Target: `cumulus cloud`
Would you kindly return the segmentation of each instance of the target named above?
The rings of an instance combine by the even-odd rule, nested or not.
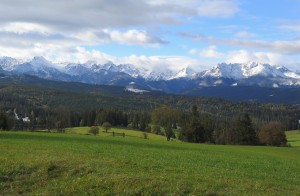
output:
[[[109,43],[116,43],[128,45],[132,45],[155,46],[167,43],[159,34],[150,33],[146,30],[164,25],[176,25],[184,23],[187,17],[229,17],[235,15],[239,10],[239,6],[236,0],[186,0],[184,3],[180,0],[169,1],[167,0],[112,0],[108,1],[90,0],[75,0],[71,1],[65,0],[38,1],[34,0],[0,0],[0,49],[1,55],[25,57],[26,56],[42,55],[55,56],[68,56],[67,53],[77,51],[79,46],[97,45]],[[101,56],[101,52],[92,51],[93,56]]]
[[[287,54],[291,55],[300,54],[300,39],[296,40],[281,40],[275,41],[253,40],[246,39],[226,38],[219,38],[208,36],[207,36],[200,34],[180,33],[180,35],[196,41],[207,42],[213,44],[219,45],[219,44],[231,46],[234,46],[248,49],[265,50],[272,52],[274,52],[280,54]]]
[[[77,47],[73,54],[62,58],[67,59],[70,61],[84,63],[91,60],[101,64],[108,62],[113,62],[117,64],[132,64],[142,69],[145,69],[159,71],[165,71],[167,70],[178,71],[182,68],[188,66],[193,68],[196,70],[202,69],[201,65],[198,60],[189,57],[183,56],[148,56],[142,55],[138,56],[133,54],[128,56],[118,57],[107,54],[96,50],[88,51],[81,47]]]
[[[154,36],[149,35],[146,31],[133,29],[125,32],[115,31],[111,31],[107,30],[103,31],[108,34],[110,36],[111,40],[118,43],[132,45],[137,44],[135,45],[154,44],[163,44],[168,42]]]
[[[211,46],[207,47],[209,48],[204,49],[200,52],[200,56],[202,57],[209,58],[220,58],[224,57],[224,54],[217,51],[217,47],[213,45]]]
[[[197,11],[198,15],[202,16],[219,17],[228,17],[232,16],[239,11],[239,8],[236,2],[237,1],[219,0],[221,1],[211,0],[212,1],[207,0],[205,1],[203,1],[201,5],[198,8],[197,6]]]
[[[11,33],[23,34],[26,33],[33,32],[46,33],[50,31],[51,30],[47,27],[43,25],[34,23],[24,22],[12,22],[10,23],[2,24],[1,28],[0,26],[0,31]]]
[[[189,57],[183,56],[150,56],[140,55],[142,56],[130,55],[132,56],[124,57],[119,59],[118,58],[119,62],[123,62],[136,65],[137,66],[141,68],[147,68],[151,70],[160,71],[170,70],[177,71],[182,68],[188,66],[193,68],[197,70],[201,69],[200,65],[198,60]]]
[[[127,27],[156,24],[174,24],[179,22],[178,16],[183,16],[226,17],[236,14],[239,10],[239,6],[235,0],[187,0],[183,3],[178,0],[171,1],[163,0],[142,0],[138,1],[134,0],[112,0],[108,1],[90,0],[83,1],[79,0],[70,1],[66,0],[39,1],[33,0],[2,0],[0,3],[0,13],[1,11],[0,21],[5,22],[15,22],[13,21],[30,22],[70,30],[86,28],[96,28],[100,27],[104,28]]]
[[[253,61],[261,63],[265,63],[273,65],[282,65],[286,66],[291,69],[299,69],[298,67],[300,62],[299,61],[296,57],[293,57],[279,54],[270,52],[255,52],[244,50],[234,50],[232,51],[228,51],[226,55],[226,60],[224,60],[228,63],[244,63],[248,62]]]

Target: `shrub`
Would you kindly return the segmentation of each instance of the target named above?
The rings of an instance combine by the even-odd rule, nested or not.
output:
[[[284,130],[284,128],[282,124],[278,122],[271,122],[267,124],[263,125],[258,135],[260,142],[265,145],[276,146],[287,146],[287,141],[286,136]]]
[[[109,132],[107,131],[111,128],[111,124],[108,122],[104,122],[102,125],[103,129],[104,127],[105,132]]]
[[[96,126],[92,126],[89,131],[89,133],[93,134],[94,135],[100,134],[99,133],[99,128]]]
[[[159,125],[153,125],[152,128],[151,132],[155,134],[160,135],[162,133],[161,128]]]
[[[148,134],[145,132],[143,132],[143,137],[144,139],[148,139]]]

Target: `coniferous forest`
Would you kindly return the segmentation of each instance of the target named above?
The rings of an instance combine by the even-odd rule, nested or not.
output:
[[[83,92],[79,89],[67,90],[40,86],[13,84],[1,84],[0,97],[1,113],[0,128],[6,130],[30,131],[45,130],[63,132],[65,128],[69,127],[88,126],[100,126],[107,121],[113,126],[122,127],[165,135],[168,141],[174,138],[189,142],[200,143],[235,144],[248,145],[261,144],[259,137],[259,133],[262,127],[267,124],[273,122],[280,123],[283,131],[297,128],[300,115],[300,107],[296,105],[263,104],[254,102],[237,102],[216,98],[178,96],[163,94],[131,94],[129,93],[122,95],[116,91],[97,91]]]

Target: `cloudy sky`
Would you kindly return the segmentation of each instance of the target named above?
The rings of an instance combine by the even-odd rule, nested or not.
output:
[[[222,62],[235,63],[254,61],[265,63],[285,65],[294,70],[300,71],[300,0],[162,0],[27,0],[0,0],[0,56],[9,56],[19,58],[31,58],[35,56],[43,56],[49,60],[57,62],[69,61],[82,63],[91,60],[103,63],[110,61],[117,63],[130,63],[138,66],[155,69],[163,69],[167,67],[174,70],[187,66],[200,70],[206,69]]]

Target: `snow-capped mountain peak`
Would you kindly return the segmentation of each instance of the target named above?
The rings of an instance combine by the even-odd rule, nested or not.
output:
[[[218,64],[217,66],[210,70],[204,71],[202,74],[203,77],[208,77],[223,78],[234,79],[236,80],[248,78],[259,76],[266,77],[276,77],[285,78],[293,76],[293,78],[298,78],[297,74],[292,75],[290,70],[282,66],[277,66],[266,64],[259,63],[255,62],[247,62],[249,63],[240,64],[234,63],[236,64],[225,64],[227,63]]]
[[[119,71],[117,65],[116,65],[112,62],[108,62],[103,65],[99,67],[102,67],[100,68],[106,71],[114,72],[118,72]]]
[[[120,64],[118,67],[120,72],[126,73],[127,74],[135,78],[139,77],[143,77],[142,76],[147,70],[141,68],[139,69],[134,66],[135,65],[129,64]]]
[[[92,66],[97,64],[97,62],[92,60],[90,60],[85,63],[83,65],[88,68],[91,68]]]
[[[272,65],[255,62],[226,64],[227,63],[221,63],[209,70],[198,73],[189,67],[185,67],[176,72],[162,67],[155,69],[146,69],[141,65],[137,66],[130,64],[121,64],[117,65],[112,62],[108,62],[104,64],[98,64],[93,61],[89,61],[83,64],[77,63],[66,63],[56,64],[49,61],[42,57],[35,57],[28,61],[22,61],[9,57],[0,57],[0,71],[15,74],[28,74],[37,76],[43,78],[91,83],[96,84],[123,85],[127,85],[131,82],[141,83],[139,85],[161,90],[160,88],[166,88],[167,83],[178,86],[176,88],[190,88],[189,85],[206,86],[210,86],[231,85],[229,86],[253,85],[273,87],[296,86],[300,86],[300,74],[292,71],[283,66]],[[158,85],[162,82],[160,87],[152,85]],[[176,79],[176,82],[171,81]],[[167,88],[173,89],[173,87]]]
[[[28,63],[32,65],[35,70],[37,70],[43,68],[43,67],[54,68],[57,66],[44,58],[45,57],[39,56],[37,56],[35,57]]]
[[[22,63],[23,62],[14,58],[8,57],[0,57],[0,66],[3,70],[7,71],[11,71],[14,70],[17,65]]]
[[[158,71],[154,70],[152,71],[148,70],[143,76],[146,80],[153,81],[155,81],[168,80],[174,76],[174,73],[173,72],[169,70],[163,71]]]
[[[243,73],[241,64],[230,64],[223,63],[219,64],[210,70],[205,71],[202,73],[202,77],[207,77],[222,78],[239,79],[245,78],[244,74]]]
[[[218,65],[210,70],[205,71],[197,75],[197,78],[214,78],[214,80],[225,79],[233,80],[236,81],[240,81],[236,84],[249,85],[254,85],[275,87],[284,86],[291,86],[300,85],[300,75],[296,73],[291,71],[285,67],[281,66],[260,63],[254,62],[247,62],[249,63],[239,64],[237,63],[233,64],[229,64],[223,63]]]
[[[169,79],[169,80],[179,78],[190,78],[194,77],[196,72],[191,68],[189,67],[185,67],[183,68],[176,73],[170,78]]]

